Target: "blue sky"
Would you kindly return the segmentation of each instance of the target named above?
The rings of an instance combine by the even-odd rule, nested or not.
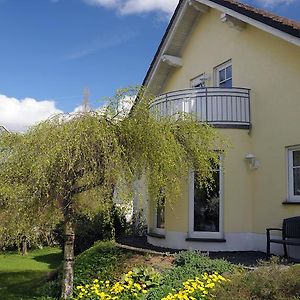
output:
[[[0,0],[0,33],[1,37],[0,60],[0,123],[12,130],[22,130],[28,125],[53,113],[63,111],[72,111],[81,104],[83,87],[89,87],[91,94],[90,99],[93,107],[101,106],[105,97],[113,95],[114,91],[118,88],[141,84],[150,63],[167,25],[171,14],[179,0],[25,0]],[[246,0],[250,4],[262,7],[281,15],[300,20],[300,0]]]

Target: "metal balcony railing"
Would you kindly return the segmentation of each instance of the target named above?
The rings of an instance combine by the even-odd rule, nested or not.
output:
[[[209,87],[205,88],[197,88],[180,90],[167,93],[158,96],[150,106],[151,111],[155,112],[162,116],[172,116],[183,112],[193,114],[199,121],[211,123],[217,127],[240,128],[250,128],[251,121],[250,110],[250,90],[245,88],[232,88]]]

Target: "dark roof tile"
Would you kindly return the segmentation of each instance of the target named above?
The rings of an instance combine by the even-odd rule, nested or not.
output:
[[[300,38],[300,22],[283,17],[272,13],[265,10],[254,7],[236,0],[211,0],[211,1],[223,6],[231,9],[237,12],[273,27],[287,33]]]

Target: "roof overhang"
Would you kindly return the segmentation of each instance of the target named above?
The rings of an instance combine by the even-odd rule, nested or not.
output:
[[[9,132],[5,127],[1,125],[0,128],[0,133],[3,132]]]
[[[300,30],[289,25],[282,23],[254,10],[250,10],[232,1],[220,0],[180,0],[178,5],[166,31],[143,82],[143,85],[147,87],[153,94],[159,94],[171,69],[175,67],[180,67],[180,61],[183,49],[187,39],[195,24],[198,19],[212,8],[222,12],[221,22],[229,22],[231,26],[235,26],[237,29],[242,30],[245,24],[251,25],[295,45],[300,46]],[[165,57],[172,58],[173,64]]]

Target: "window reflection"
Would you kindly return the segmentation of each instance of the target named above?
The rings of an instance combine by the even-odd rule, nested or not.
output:
[[[220,170],[215,170],[214,175],[214,181],[213,185],[208,188],[202,187],[197,186],[196,179],[194,183],[195,188],[194,193],[194,231],[207,232],[220,232]]]

